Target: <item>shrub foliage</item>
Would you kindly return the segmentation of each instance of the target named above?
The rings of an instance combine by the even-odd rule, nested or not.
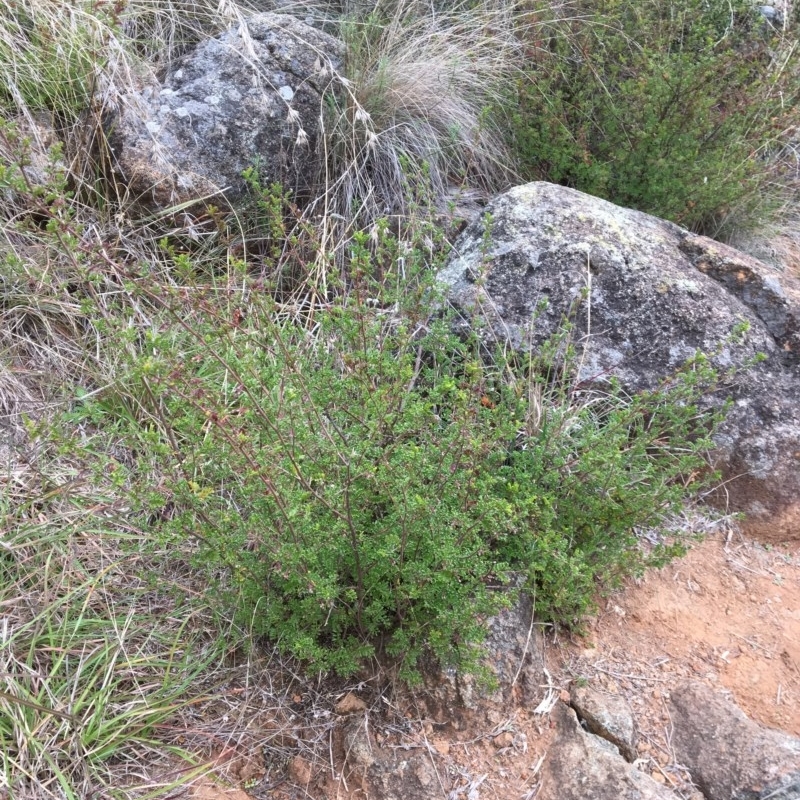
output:
[[[556,13],[548,3],[535,7],[541,24],[533,29],[527,78],[521,82],[515,128],[524,177],[556,182],[678,222],[685,227],[713,235],[723,234],[724,220],[735,211],[739,223],[759,218],[765,199],[783,200],[770,159],[791,132],[799,84],[796,42],[782,37],[747,0],[643,0],[578,0],[568,8],[573,13]]]
[[[478,342],[455,338],[436,283],[437,232],[421,223],[401,241],[385,219],[348,239],[339,279],[328,270],[322,283],[314,271],[327,257],[323,237],[309,222],[288,232],[284,220],[298,213],[278,187],[263,191],[251,172],[257,210],[248,223],[247,242],[262,242],[248,262],[236,260],[242,250],[223,213],[209,208],[217,251],[177,230],[157,246],[143,235],[117,253],[112,245],[90,237],[57,169],[52,186],[31,188],[23,154],[1,174],[9,197],[35,211],[35,216],[10,214],[7,226],[16,241],[38,243],[24,252],[58,252],[60,284],[54,288],[89,339],[73,403],[54,435],[67,454],[71,429],[83,460],[95,458],[97,479],[126,490],[138,525],[154,532],[154,540],[193,554],[215,597],[250,627],[316,668],[351,674],[365,657],[399,659],[403,676],[414,677],[420,656],[428,647],[444,663],[473,663],[485,617],[513,598],[512,575],[521,573],[542,618],[572,624],[591,608],[597,582],[605,586],[670,554],[669,546],[640,549],[636,530],[661,523],[695,488],[713,422],[696,404],[716,379],[702,358],[654,392],[627,398],[614,384],[600,389],[577,385],[568,321],[547,354],[486,360]],[[46,293],[52,263],[25,262],[28,281]],[[87,429],[113,441],[107,451],[84,452]],[[8,127],[6,150],[25,147]]]
[[[136,290],[153,303],[157,297],[174,322],[150,331],[134,353],[122,384],[141,404],[129,444],[158,462],[159,487],[138,481],[138,513],[178,549],[197,547],[196,564],[207,571],[217,593],[253,629],[316,668],[352,673],[366,656],[399,659],[403,677],[414,678],[419,657],[428,647],[444,663],[473,663],[486,616],[514,597],[506,587],[513,573],[523,573],[541,618],[572,624],[591,608],[597,581],[607,586],[672,552],[666,544],[646,552],[638,546],[637,528],[658,525],[696,487],[692,478],[702,469],[711,423],[695,404],[714,376],[701,359],[655,392],[630,398],[613,386],[601,392],[573,385],[568,325],[552,352],[568,353],[557,362],[543,355],[518,364],[499,355],[487,364],[477,343],[455,338],[431,277],[430,255],[422,245],[402,249],[382,224],[376,237],[356,236],[351,247],[346,286],[302,324],[288,320],[265,285],[240,271],[233,284],[197,283],[192,289],[170,290],[140,275]],[[96,419],[103,393],[86,399],[80,411]]]

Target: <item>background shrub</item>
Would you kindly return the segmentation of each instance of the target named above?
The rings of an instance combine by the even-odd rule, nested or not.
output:
[[[754,225],[796,194],[796,183],[781,172],[778,154],[796,126],[796,105],[799,85],[797,43],[769,25],[747,0],[669,0],[662,2],[623,0],[577,0],[567,8],[538,4],[535,9],[541,24],[530,37],[528,74],[520,85],[515,131],[523,177],[563,184],[674,221],[690,229],[716,236],[729,235],[735,226]]]

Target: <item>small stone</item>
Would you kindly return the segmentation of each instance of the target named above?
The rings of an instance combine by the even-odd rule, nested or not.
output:
[[[353,716],[344,723],[344,737],[343,741],[347,763],[352,767],[369,768],[376,760],[378,754],[372,745],[369,733],[366,726],[366,719]]]
[[[344,715],[362,712],[366,710],[367,706],[365,702],[349,691],[336,705],[334,709],[337,714]]]
[[[635,760],[637,753],[636,749],[637,737],[634,723],[630,708],[624,698],[618,695],[598,692],[588,687],[574,687],[571,692],[571,704],[589,731],[601,737],[615,745],[626,760],[630,762]]]
[[[486,715],[487,720],[490,724],[495,725],[499,725],[503,720],[503,714],[499,711],[495,709],[489,709]]]
[[[445,756],[449,755],[450,749],[450,744],[447,740],[437,739],[432,741],[432,744],[435,749],[440,755]]]
[[[497,749],[501,749],[506,747],[510,747],[513,743],[514,738],[510,731],[505,731],[496,736],[493,740],[493,744]]]
[[[651,772],[650,777],[656,782],[660,784],[665,784],[666,782],[665,778],[661,772],[657,770]]]

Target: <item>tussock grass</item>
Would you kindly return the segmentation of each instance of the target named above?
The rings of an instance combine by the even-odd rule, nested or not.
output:
[[[88,3],[61,3],[50,0],[23,0],[4,6],[0,31],[0,74],[2,78],[0,96],[3,105],[22,111],[70,112],[79,113],[89,105],[98,75],[105,63],[97,58],[111,46],[110,17]]]
[[[406,218],[411,211],[442,203],[452,185],[477,187],[491,193],[509,183],[511,158],[503,135],[486,110],[499,104],[518,70],[518,43],[514,31],[520,20],[512,6],[501,2],[457,3],[439,11],[415,0],[402,0],[387,7],[379,3],[368,14],[345,20],[340,31],[348,47],[341,92],[326,116],[327,168],[323,208],[362,230],[386,214]]]
[[[205,38],[219,34],[232,25],[240,25],[248,12],[266,10],[269,4],[265,2],[238,3],[231,0],[130,0],[122,13],[122,30],[127,41],[144,61],[157,70],[166,69],[171,63]]]
[[[0,630],[0,751],[4,760],[0,785],[17,798],[81,798],[112,789],[140,786],[147,778],[137,774],[137,762],[152,768],[153,754],[167,745],[157,728],[191,700],[200,676],[219,660],[219,640],[199,637],[194,612],[182,608],[162,589],[146,585],[133,548],[135,531],[118,529],[102,520],[113,511],[113,503],[97,501],[88,508],[64,507],[64,501],[80,480],[74,476],[62,475],[61,483],[49,482],[43,486],[25,486],[23,481],[41,478],[18,468],[4,478],[4,523],[0,553],[0,604],[4,610]]]
[[[751,209],[733,209],[724,227],[730,244],[786,272],[796,278],[800,278],[800,213],[797,200],[800,193],[800,128],[787,132],[783,138],[788,139],[776,152],[764,154],[769,167],[769,185],[763,195],[768,202],[761,214],[753,214]]]

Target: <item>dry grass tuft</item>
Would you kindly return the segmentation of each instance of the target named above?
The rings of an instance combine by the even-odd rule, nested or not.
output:
[[[764,156],[769,166],[766,178],[771,182],[763,194],[772,201],[761,215],[750,214],[740,221],[734,208],[731,214],[731,220],[726,226],[730,233],[726,240],[734,246],[785,272],[796,279],[800,279],[800,211],[796,200],[800,194],[800,141],[797,137],[800,131],[785,132],[785,138],[790,139],[778,151]]]
[[[518,62],[518,46],[514,31],[518,19],[513,7],[502,2],[458,3],[440,11],[416,0],[400,0],[387,6],[379,3],[358,17],[347,19],[340,28],[348,49],[344,73],[339,79],[341,90],[325,117],[327,157],[323,197],[312,205],[327,219],[340,221],[339,230],[368,229],[378,219],[388,215],[406,219],[443,203],[451,188],[471,186],[490,192],[508,185],[511,160],[503,135],[486,111],[499,105],[515,76]]]

